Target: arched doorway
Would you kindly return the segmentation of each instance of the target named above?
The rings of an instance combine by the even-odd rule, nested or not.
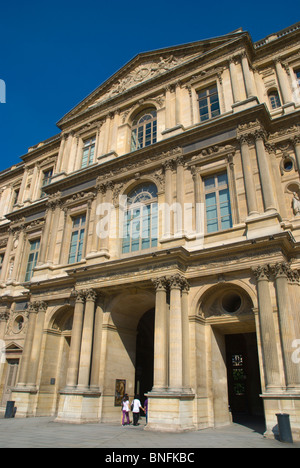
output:
[[[152,390],[153,384],[154,353],[154,335],[155,313],[155,309],[151,309],[143,315],[139,322],[137,329],[136,350],[135,380],[135,394],[139,395],[142,405],[146,399],[145,394]]]
[[[260,397],[261,387],[255,317],[253,311],[254,306],[252,298],[245,288],[233,283],[224,282],[208,288],[201,298],[200,307],[200,313],[204,321],[205,328],[210,326],[206,341],[206,348],[209,358],[208,363],[209,375],[208,380],[211,384],[210,395],[214,426],[227,425],[230,421],[259,428],[260,432],[264,432],[264,414],[262,401]]]

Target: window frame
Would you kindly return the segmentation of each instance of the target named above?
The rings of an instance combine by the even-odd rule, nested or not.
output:
[[[87,227],[87,216],[86,212],[81,214],[78,214],[71,217],[72,226],[71,227],[69,246],[68,259],[66,264],[71,265],[81,262],[83,258],[84,252],[85,239]],[[80,220],[78,228],[75,224],[77,220]],[[79,234],[76,241],[74,240],[76,233]],[[75,250],[72,254],[72,250],[75,246]],[[84,224],[81,223],[84,217]],[[71,261],[72,257],[74,257],[74,261]]]
[[[123,227],[121,251],[123,255],[142,252],[153,249],[158,247],[159,225],[158,194],[157,186],[151,182],[147,182],[138,185],[128,193],[127,200],[126,209],[124,212]],[[152,195],[149,199],[133,202],[134,198],[138,200],[142,193]],[[155,196],[150,192],[149,188],[154,189]],[[145,237],[144,232],[149,235]],[[138,234],[134,235],[134,230]]]
[[[54,169],[53,167],[49,167],[49,168],[43,170],[42,172],[43,176],[41,185],[41,189],[40,198],[44,198],[48,196],[47,195],[43,190],[43,189],[52,183],[53,173],[54,175]],[[51,176],[50,177],[46,177],[46,174],[51,172]],[[48,183],[44,183],[47,182],[48,180]]]
[[[96,141],[97,137],[98,136],[94,135],[87,138],[82,139],[82,145],[81,156],[80,169],[84,169],[90,166],[95,163],[96,145]],[[87,149],[87,155],[84,154]]]
[[[270,107],[272,111],[274,111],[282,107],[281,99],[279,93],[277,89],[273,89],[268,91],[268,98]],[[276,100],[277,102],[274,104],[278,104],[274,106],[272,102],[272,98]]]
[[[36,266],[38,261],[40,250],[41,242],[41,238],[36,238],[38,239],[33,239],[29,241],[29,251],[27,257],[26,269],[25,273],[25,277],[24,281],[25,283],[30,282],[34,274],[34,269]],[[34,249],[30,248],[35,244],[37,244],[38,242],[38,248],[35,247]],[[30,260],[31,255],[34,255],[33,256],[32,260]]]
[[[132,121],[131,129],[130,148],[131,151],[136,151],[143,148],[147,147],[157,142],[157,109],[154,107],[148,107],[136,114]],[[151,118],[146,120],[142,121],[147,116],[151,114],[153,113]]]
[[[221,107],[220,96],[217,82],[201,87],[196,90],[199,119],[200,123],[204,123],[220,116],[221,114]],[[202,118],[201,113],[200,101],[206,101],[206,105],[203,108],[207,107],[208,112],[202,115],[208,115],[208,118]],[[219,105],[217,110],[218,112],[217,116],[212,114],[217,111],[212,111],[212,107],[216,102]],[[217,100],[214,102],[210,101],[213,96],[217,96]],[[215,93],[210,93],[210,90],[215,90]],[[201,93],[205,93],[205,95],[200,96]]]
[[[204,175],[202,177],[202,181],[203,191],[205,203],[205,233],[209,235],[210,234],[217,234],[233,228],[233,201],[231,192],[230,187],[230,178],[227,170],[223,171],[219,171],[216,173]],[[217,217],[208,219],[208,208],[215,206],[217,213]],[[207,205],[207,196],[212,194],[216,194],[216,204]],[[209,221],[214,219],[217,223],[217,229],[209,231]],[[229,214],[222,215],[221,210],[221,204],[226,205],[224,204],[228,204]],[[205,182],[210,179],[214,179],[214,186],[209,189],[206,189]],[[218,178],[226,175],[226,184],[216,184]],[[220,201],[220,193],[225,191],[227,192],[227,200],[223,202]],[[222,223],[225,222],[223,218],[229,218],[228,220],[230,224],[229,227],[222,227]]]

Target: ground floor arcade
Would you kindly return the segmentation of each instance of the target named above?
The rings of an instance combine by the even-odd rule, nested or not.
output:
[[[275,264],[263,264],[230,274],[199,276],[176,270],[147,279],[143,277],[122,284],[107,287],[86,281],[76,285],[69,293],[68,300],[52,293],[32,297],[29,307],[26,339],[22,350],[14,350],[11,358],[7,352],[7,361],[2,368],[2,396],[16,401],[17,417],[42,416],[55,416],[58,421],[81,423],[89,421],[121,422],[120,400],[124,392],[130,395],[139,394],[142,401],[149,399],[148,430],[171,431],[175,432],[227,425],[240,415],[252,415],[264,418],[268,437],[273,437],[277,424],[276,414],[283,411],[290,414],[294,438],[300,438],[300,367],[294,345],[300,335],[298,305],[300,296],[298,273],[283,261]]]

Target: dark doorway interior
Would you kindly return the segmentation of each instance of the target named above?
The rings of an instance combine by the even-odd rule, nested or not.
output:
[[[243,334],[238,334],[226,335],[226,356],[227,364],[229,404],[232,413],[233,421],[251,427],[259,432],[264,432],[264,412],[262,399],[260,398],[261,390],[261,386],[257,346],[256,333],[247,333]]]
[[[135,393],[139,395],[142,405],[147,397],[143,396],[148,392],[152,390],[153,384],[154,351],[154,332],[155,312],[154,308],[144,314],[139,323],[137,330],[136,353],[136,368],[135,389]]]

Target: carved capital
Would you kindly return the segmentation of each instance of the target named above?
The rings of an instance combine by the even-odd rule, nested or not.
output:
[[[90,301],[95,302],[97,298],[97,293],[93,289],[89,289],[85,291],[85,293],[86,301]]]
[[[154,279],[152,279],[152,282],[157,292],[158,291],[166,291],[168,287],[168,281],[166,277],[165,276],[160,278]]]
[[[254,267],[253,266],[252,271],[257,281],[269,281],[270,275],[270,270],[268,265],[261,265],[263,266]]]

